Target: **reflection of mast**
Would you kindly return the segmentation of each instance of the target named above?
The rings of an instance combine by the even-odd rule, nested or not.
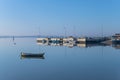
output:
[[[14,35],[13,37],[13,42],[14,40]]]
[[[65,48],[64,52],[65,50],[65,56],[67,56],[67,47],[63,47]]]
[[[13,44],[16,45],[15,41],[15,37],[13,35]]]
[[[102,57],[104,55],[103,52],[103,46],[101,46],[102,48]]]

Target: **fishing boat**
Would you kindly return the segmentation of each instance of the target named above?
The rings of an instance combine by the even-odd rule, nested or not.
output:
[[[37,58],[44,59],[44,53],[27,53],[21,52],[21,58]]]

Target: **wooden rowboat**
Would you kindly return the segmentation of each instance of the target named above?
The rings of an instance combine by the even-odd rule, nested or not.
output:
[[[21,58],[37,58],[44,59],[44,53],[27,53],[21,52]]]

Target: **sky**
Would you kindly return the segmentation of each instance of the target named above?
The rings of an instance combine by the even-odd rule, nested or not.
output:
[[[120,0],[0,0],[0,35],[49,35],[54,35],[73,36],[101,36],[102,34],[105,35],[111,35],[115,33],[120,33],[120,4]]]

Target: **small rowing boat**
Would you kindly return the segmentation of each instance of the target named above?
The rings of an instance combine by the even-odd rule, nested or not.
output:
[[[27,53],[21,52],[21,58],[39,58],[44,59],[44,53]]]

